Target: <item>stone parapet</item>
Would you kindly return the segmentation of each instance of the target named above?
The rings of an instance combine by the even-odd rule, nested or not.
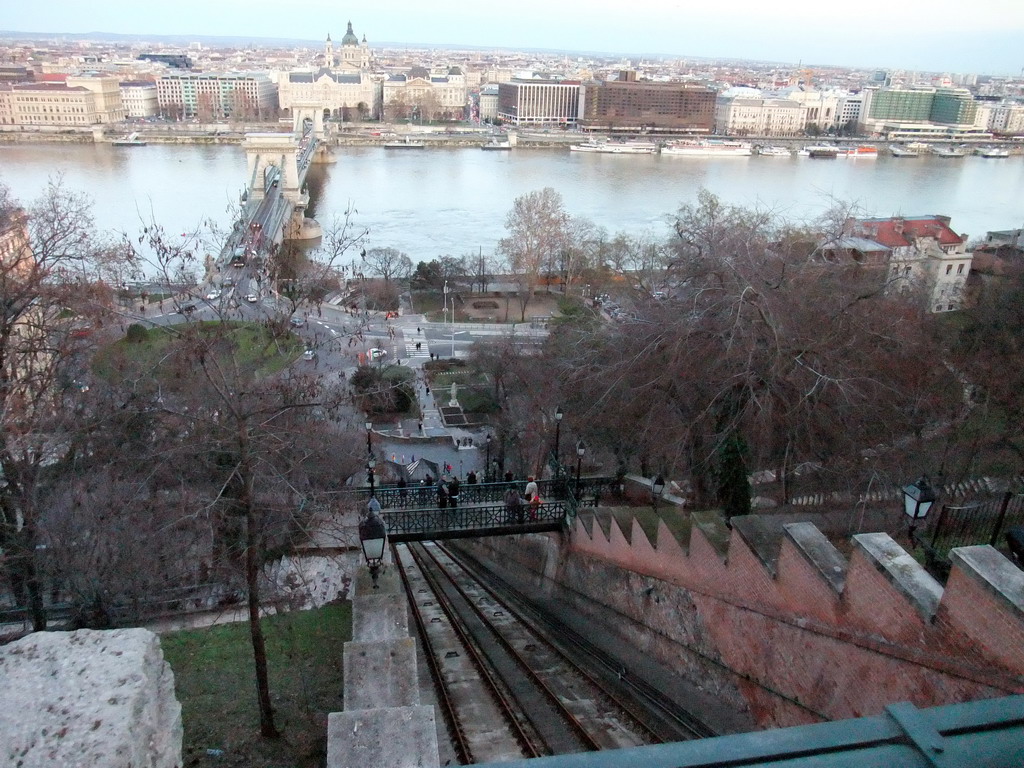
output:
[[[39,632],[0,648],[0,688],[3,704],[0,708],[0,764],[25,768],[50,768],[54,766],[103,766],[107,768],[178,768],[181,764],[182,731],[181,708],[175,696],[173,674],[162,653],[158,636],[145,629],[122,629],[110,631],[83,630],[67,633]]]

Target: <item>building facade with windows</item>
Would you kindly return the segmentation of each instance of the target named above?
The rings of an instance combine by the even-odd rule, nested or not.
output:
[[[11,124],[30,126],[77,126],[81,127],[99,124],[101,119],[96,107],[96,100],[93,92],[81,86],[69,87],[62,83],[33,83],[9,86],[10,90],[5,92],[9,98],[9,112]]]
[[[230,118],[260,118],[274,116],[278,111],[278,88],[265,73],[207,73],[176,72],[163,75],[156,82],[159,107],[162,114],[173,119],[192,118],[211,120]]]
[[[120,85],[121,100],[124,107],[125,116],[129,118],[146,118],[155,116],[159,114],[159,104],[156,83],[148,81],[122,81]]]
[[[844,224],[842,237],[824,250],[851,256],[858,263],[885,266],[886,290],[906,295],[919,294],[929,311],[937,313],[963,309],[966,285],[971,269],[973,253],[966,251],[967,234],[959,235],[951,229],[949,216],[931,216],[849,219]]]
[[[636,80],[636,72],[621,72],[617,80],[585,84],[580,93],[580,127],[591,130],[635,132],[656,132],[710,134],[714,127],[716,91],[701,84],[693,82],[663,82]]]
[[[506,83],[500,83],[498,93],[498,119],[510,124],[523,126],[536,125],[575,125],[578,119],[581,85],[579,81],[540,79],[521,80],[516,79]]]
[[[798,102],[786,99],[752,98],[736,97],[732,98],[718,98],[715,124],[717,133],[732,136],[768,136],[781,137],[802,135],[805,130],[807,108]]]
[[[382,95],[381,82],[365,72],[353,71],[335,71],[326,68],[316,71],[291,71],[280,81],[279,92],[280,108],[288,115],[294,107],[315,105],[324,111],[325,116],[338,119],[377,118],[381,115]]]
[[[121,95],[120,82],[119,78],[112,76],[83,75],[67,77],[66,84],[69,88],[82,87],[94,93],[94,104],[100,123],[113,123],[122,122],[126,117]]]
[[[431,72],[422,67],[413,67],[408,72],[391,75],[382,83],[384,114],[390,119],[404,119],[408,118],[458,120],[464,118],[468,95],[464,75],[458,66],[435,72]]]

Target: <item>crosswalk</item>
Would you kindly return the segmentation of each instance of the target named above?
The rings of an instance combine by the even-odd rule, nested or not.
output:
[[[417,341],[406,341],[405,345],[406,351],[406,357],[411,358],[425,358],[429,357],[429,351],[427,341],[415,342]],[[417,342],[421,346],[417,349]]]

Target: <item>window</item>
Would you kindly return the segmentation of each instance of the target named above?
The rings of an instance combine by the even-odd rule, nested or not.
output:
[[[946,265],[945,275],[946,274],[947,275],[951,274],[952,269],[952,265]]]
[[[959,275],[963,274],[964,268],[965,265],[962,263],[958,265],[957,270],[957,274]]]

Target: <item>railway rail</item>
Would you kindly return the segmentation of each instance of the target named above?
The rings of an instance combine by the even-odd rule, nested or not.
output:
[[[483,576],[437,542],[395,544],[395,556],[436,689],[438,705],[448,728],[459,763],[468,764],[636,746],[708,735],[712,732],[651,688],[624,677],[622,667],[586,641],[530,611],[508,586],[485,584]]]

